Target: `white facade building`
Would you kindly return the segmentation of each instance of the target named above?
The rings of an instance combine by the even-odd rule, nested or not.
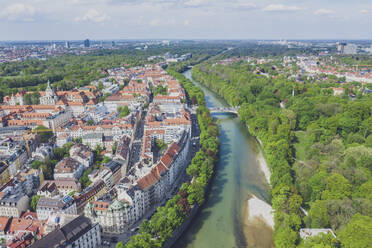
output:
[[[59,227],[45,236],[33,243],[29,248],[46,248],[53,247],[76,248],[97,248],[101,247],[101,232],[99,223],[94,224],[87,218],[84,216],[79,216],[61,227]]]
[[[66,195],[68,196],[66,196],[62,198],[48,198],[42,197],[39,201],[36,208],[37,215],[39,220],[47,220],[52,213],[60,213],[76,215],[77,213],[77,209],[75,200],[70,196]]]

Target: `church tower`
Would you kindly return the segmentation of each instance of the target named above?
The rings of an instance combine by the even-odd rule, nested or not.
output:
[[[41,97],[40,98],[40,104],[45,105],[55,105],[57,103],[58,99],[57,95],[55,93],[51,87],[50,85],[50,81],[48,79],[47,87],[45,91],[45,95]]]

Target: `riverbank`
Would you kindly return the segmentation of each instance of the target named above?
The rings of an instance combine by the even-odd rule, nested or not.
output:
[[[271,227],[263,221],[256,223],[246,221],[247,217],[247,201],[252,194],[269,201],[270,197],[268,184],[259,164],[259,160],[257,156],[260,150],[259,145],[254,137],[250,135],[246,127],[235,116],[220,114],[214,116],[218,121],[220,132],[220,145],[219,162],[216,167],[215,174],[210,186],[210,191],[207,195],[206,202],[201,208],[190,226],[175,244],[173,248],[197,248],[201,247],[206,248],[223,247],[266,247],[271,248],[273,232]],[[228,105],[222,98],[191,78],[191,72],[189,69],[184,75],[203,90],[205,95],[206,104],[208,108],[214,108],[227,107]],[[254,246],[251,244],[258,244]]]
[[[247,247],[252,248],[274,248],[273,229],[274,231],[274,216],[272,206],[266,202],[258,198],[254,195],[251,195],[249,199],[246,202],[244,222],[244,234],[246,239]],[[262,143],[258,140],[260,150],[257,154],[256,158],[261,171],[266,179],[267,184],[271,187],[270,180],[271,173],[266,161],[262,148]],[[262,235],[269,238],[263,240],[261,235]]]
[[[261,199],[257,198],[251,191],[245,197],[249,198],[243,203],[244,205],[241,210],[243,229],[242,231],[244,235],[245,243],[247,247],[257,248],[266,247],[270,248],[274,246],[273,232],[274,228],[274,218],[271,205],[268,203],[262,200],[262,195],[259,195]],[[263,148],[263,144],[259,138],[255,137],[257,148],[256,153],[254,158],[257,165],[258,165],[257,172],[262,175],[266,182],[266,185],[271,186],[270,180],[271,172],[265,158]],[[247,127],[245,127],[246,131],[249,132]],[[252,179],[251,181],[247,183],[253,183]],[[263,198],[267,200],[269,198]],[[265,236],[265,239],[261,238]]]
[[[269,186],[271,187],[271,184],[270,179],[271,175],[270,168],[269,168],[265,158],[262,149],[257,156],[257,160],[261,170],[264,175],[265,178]]]
[[[300,207],[303,203],[302,197],[296,189],[292,156],[293,144],[293,132],[295,131],[293,112],[281,109],[279,105],[280,99],[284,98],[284,94],[289,94],[289,90],[285,93],[280,89],[286,84],[286,89],[290,89],[290,83],[283,81],[282,78],[272,78],[268,79],[246,71],[246,64],[235,64],[232,66],[215,66],[211,63],[207,63],[193,67],[192,74],[193,78],[198,80],[217,92],[231,105],[240,106],[239,113],[245,127],[250,126],[249,131],[255,136],[261,139],[264,144],[264,153],[273,175],[270,180],[272,185],[271,197],[267,198],[258,194],[254,195],[268,202],[280,203],[274,204],[275,226],[274,238],[276,247],[296,247],[299,237],[300,222],[302,221]]]
[[[274,228],[274,217],[272,208],[269,204],[262,200],[261,200],[254,195],[252,195],[250,199],[247,202],[247,218],[249,222],[255,221],[255,219],[260,219],[266,223],[269,227]]]
[[[245,212],[244,225],[244,234],[246,239],[247,247],[252,248],[274,248],[273,229],[274,231],[274,217],[273,213],[272,208],[269,204],[264,201],[259,199],[253,194],[250,199],[247,200]],[[265,239],[261,238],[265,236]]]

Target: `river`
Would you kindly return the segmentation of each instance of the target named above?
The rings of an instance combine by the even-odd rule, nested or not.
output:
[[[250,136],[246,128],[240,122],[238,117],[228,114],[221,115],[214,115],[218,120],[220,131],[220,159],[218,164],[215,168],[215,174],[205,203],[189,227],[173,247],[176,248],[210,248],[253,247],[268,248],[273,247],[272,242],[272,230],[262,222],[252,223],[247,223],[247,200],[252,193],[264,201],[269,202],[269,186],[259,166],[258,157],[260,153],[259,145],[254,137]],[[203,89],[206,99],[207,107],[222,107],[228,105],[223,99],[207,88],[192,80],[191,75],[191,69],[183,73],[188,78]]]

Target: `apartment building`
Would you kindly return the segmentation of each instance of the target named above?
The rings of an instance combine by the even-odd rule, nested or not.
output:
[[[94,160],[94,155],[92,151],[86,146],[82,144],[74,144],[70,149],[69,153],[71,158],[75,159],[77,161],[81,164],[86,168],[90,167],[93,164]]]
[[[43,197],[39,199],[39,201],[36,207],[37,216],[39,220],[44,220],[48,219],[51,214],[54,213],[60,213],[76,215],[77,213],[77,208],[75,200],[72,197],[67,195],[61,198],[60,197],[50,198]]]
[[[66,195],[70,194],[72,192],[80,192],[81,188],[80,184],[76,179],[72,178],[58,178],[60,179],[52,180],[45,180],[40,187],[37,193],[37,195],[38,195],[51,198],[57,195],[63,196]]]
[[[116,199],[112,199],[109,195],[96,201],[88,203],[84,210],[85,216],[92,219],[96,223],[100,224],[104,233],[118,234],[124,232],[128,226],[128,216],[127,212],[129,207],[124,203]]]
[[[58,247],[73,248],[77,247],[92,248],[101,247],[101,234],[100,227],[98,223],[93,224],[89,219],[84,216],[79,216],[73,220],[63,226],[56,229],[34,243],[29,248],[43,248]]]
[[[98,180],[91,185],[82,192],[79,196],[75,197],[77,208],[78,214],[80,214],[84,211],[84,207],[85,207],[87,203],[94,201],[98,199],[107,193],[107,188],[103,180]]]
[[[55,179],[66,178],[74,178],[78,180],[81,176],[83,172],[85,169],[84,165],[83,165],[76,160],[70,157],[68,157],[61,160],[61,161],[56,164],[54,171],[54,177]]]
[[[23,193],[12,190],[11,191],[5,192],[1,192],[0,195],[2,195],[0,201],[0,216],[16,217],[20,217],[21,213],[27,210],[29,206],[29,197]]]

